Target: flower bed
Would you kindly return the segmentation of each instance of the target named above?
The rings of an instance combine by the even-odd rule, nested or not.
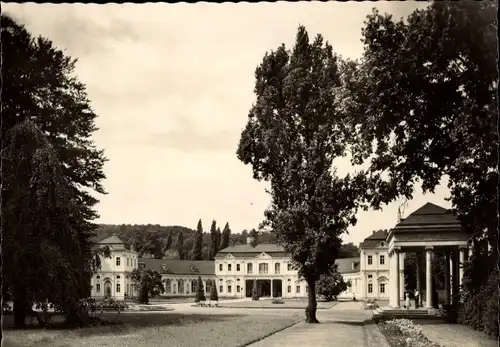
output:
[[[414,324],[411,320],[405,319],[395,319],[380,323],[378,325],[382,333],[386,338],[391,347],[444,347],[431,341],[424,335],[420,326]]]

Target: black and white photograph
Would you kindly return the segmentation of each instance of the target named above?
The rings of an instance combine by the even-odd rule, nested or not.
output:
[[[2,346],[9,347],[297,347],[496,347],[499,342],[499,266],[498,1],[352,1],[137,3],[0,3],[1,223]]]

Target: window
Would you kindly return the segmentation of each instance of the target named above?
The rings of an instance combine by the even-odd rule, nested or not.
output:
[[[219,264],[219,271],[223,271],[223,264]]]
[[[180,294],[184,293],[184,280],[180,279],[178,282],[178,289],[179,293],[182,293]]]
[[[380,265],[384,265],[385,263],[385,256],[384,255],[380,255]]]
[[[165,282],[165,292],[169,294],[170,292],[171,294],[171,281],[170,279],[166,279]]]
[[[368,279],[372,279],[373,275],[369,274],[371,275],[368,275]]]
[[[232,289],[232,287],[233,286],[229,285],[227,287],[227,292],[230,293],[231,293]]]
[[[248,274],[252,274],[253,272],[253,265],[252,263],[248,263],[247,266],[247,272]]]
[[[192,280],[191,283],[191,292],[193,292],[193,293],[197,291],[197,280]]]
[[[237,293],[240,293],[240,287],[238,284],[236,288]]]
[[[223,286],[221,285],[219,289],[219,293],[222,293],[223,291]]]
[[[259,274],[268,274],[268,264],[266,263],[259,263]]]
[[[173,283],[173,294],[176,294],[177,290],[177,286],[176,283]]]
[[[385,293],[385,283],[380,283],[380,293]]]
[[[116,279],[120,279],[120,275],[118,275],[117,274]]]
[[[280,274],[280,263],[275,263],[275,274]]]
[[[96,286],[96,292],[100,292],[100,283],[97,283]]]
[[[100,276],[98,275],[97,274],[96,279],[100,279]]]
[[[236,267],[236,271],[240,271],[240,264],[237,264]]]
[[[291,293],[291,287],[292,286],[288,285],[287,290],[288,293]]]
[[[372,265],[373,260],[372,257],[373,259],[372,255],[368,255],[368,265]]]
[[[288,263],[287,266],[287,270],[289,271],[293,271],[293,269],[292,264]]]
[[[300,292],[300,287],[298,284],[296,287],[296,293],[299,294]]]
[[[368,293],[372,293],[373,291],[373,287],[372,283],[369,283],[368,286]]]
[[[205,288],[205,292],[209,293],[210,291],[211,293],[212,287],[212,280],[208,279],[209,280],[206,280]]]
[[[228,271],[231,271],[232,267],[231,263],[230,265],[229,263],[228,265],[227,268],[228,266]]]
[[[120,266],[120,257],[116,257],[116,266]]]
[[[121,288],[120,283],[117,283],[116,286],[116,292],[119,293],[120,293]]]

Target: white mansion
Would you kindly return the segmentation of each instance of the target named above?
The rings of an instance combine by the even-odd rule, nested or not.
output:
[[[231,246],[218,252],[214,261],[203,261],[152,259],[139,259],[137,253],[133,251],[114,235],[98,243],[110,245],[112,258],[102,258],[102,267],[92,278],[92,297],[102,297],[107,294],[118,299],[123,299],[125,294],[132,296],[136,295],[133,285],[126,273],[140,266],[159,271],[161,275],[166,289],[165,296],[194,296],[197,280],[200,275],[208,294],[215,285],[220,297],[250,297],[254,279],[261,296],[283,297],[287,298],[307,296],[308,288],[306,282],[298,277],[297,271],[293,269],[290,259],[281,246],[274,244],[257,244],[254,248],[249,237],[247,244]],[[351,285],[340,297],[363,299],[367,298],[390,299],[392,307],[398,307],[404,291],[404,278],[403,273],[404,253],[400,251],[402,247],[410,251],[419,251],[419,247],[425,248],[428,263],[432,247],[449,247],[455,245],[448,241],[429,241],[428,232],[435,236],[437,231],[443,231],[443,235],[457,238],[456,221],[447,209],[428,203],[398,223],[389,233],[382,231],[375,232],[364,240],[360,245],[361,254],[359,258],[336,259],[338,270]],[[456,283],[459,276],[457,263],[455,259],[452,275]],[[453,291],[458,289],[453,283],[449,286]],[[426,295],[427,301],[430,305],[432,298]],[[454,234],[446,234],[446,230],[453,230]],[[426,288],[432,288],[429,279]],[[424,232],[415,236],[414,232]],[[461,252],[460,259],[461,263],[463,257]],[[392,287],[394,293],[390,295]]]

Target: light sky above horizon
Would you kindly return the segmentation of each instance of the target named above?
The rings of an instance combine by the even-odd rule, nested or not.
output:
[[[214,218],[222,226],[228,221],[234,233],[257,227],[270,200],[264,189],[266,185],[253,180],[251,169],[236,158],[236,151],[241,132],[247,121],[248,112],[254,100],[254,72],[266,52],[276,48],[282,43],[291,48],[299,24],[304,25],[312,38],[319,33],[332,44],[334,51],[345,57],[360,58],[363,48],[360,40],[363,22],[373,7],[401,18],[427,3],[405,2],[307,2],[196,4],[33,4],[2,4],[3,8],[35,35],[42,35],[52,40],[56,46],[78,60],[75,73],[86,86],[91,105],[98,115],[96,123],[99,128],[93,137],[97,146],[104,149],[108,161],[104,168],[107,178],[103,183],[109,195],[101,196],[97,209],[100,216],[99,223],[181,225],[195,229],[200,217],[207,232]],[[359,212],[357,224],[343,238],[345,242],[359,243],[374,230],[395,226],[398,205],[403,201],[397,201],[378,211]],[[450,194],[444,180],[433,194],[422,195],[418,186],[413,200],[409,201],[405,211],[407,215],[429,201],[447,208],[452,205],[444,199]],[[347,160],[338,160],[338,171],[344,173],[352,170]]]

